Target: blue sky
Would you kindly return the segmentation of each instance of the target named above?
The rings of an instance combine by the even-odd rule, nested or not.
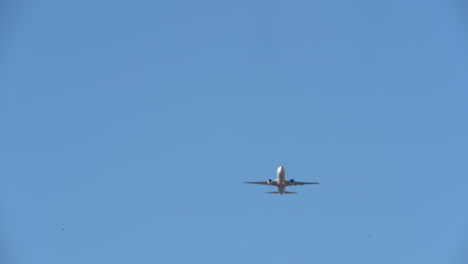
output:
[[[468,6],[460,1],[252,1],[25,1],[1,4],[0,87],[0,256],[3,263],[182,263],[190,261],[212,263],[466,263],[468,242],[467,142],[468,90]],[[243,180],[259,181],[274,177],[278,165],[285,165],[288,178],[304,181],[321,181],[320,185],[290,188],[298,195],[269,195],[264,192],[275,190],[268,186],[243,185]]]

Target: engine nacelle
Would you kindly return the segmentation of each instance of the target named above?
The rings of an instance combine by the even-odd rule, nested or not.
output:
[[[268,179],[267,183],[268,181],[268,184],[272,184],[273,180],[272,179]]]
[[[289,183],[294,183],[296,181],[293,179],[288,180],[291,182]]]

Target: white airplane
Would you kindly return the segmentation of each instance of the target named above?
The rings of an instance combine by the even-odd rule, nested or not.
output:
[[[290,186],[302,185],[313,184],[319,184],[319,182],[298,182],[293,179],[289,180],[285,179],[285,170],[283,166],[279,166],[277,169],[277,178],[276,180],[268,179],[267,181],[255,182],[245,182],[243,183],[254,184],[269,185],[277,187],[278,191],[272,192],[266,192],[269,193],[274,193],[282,195],[283,194],[294,194],[297,192],[291,192],[285,191],[285,187]]]

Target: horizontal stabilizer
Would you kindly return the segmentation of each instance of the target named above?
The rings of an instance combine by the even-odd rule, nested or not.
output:
[[[291,192],[285,191],[284,194],[295,194],[298,192]],[[277,191],[273,191],[275,192],[267,192],[265,193],[279,194],[279,192]]]
[[[265,192],[268,193],[279,194],[279,192],[277,191],[273,191],[275,192]]]

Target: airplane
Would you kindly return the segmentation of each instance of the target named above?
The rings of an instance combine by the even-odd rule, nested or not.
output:
[[[268,193],[281,194],[279,195],[288,194],[294,194],[297,192],[289,192],[284,189],[288,186],[304,185],[311,184],[321,184],[318,182],[298,182],[293,179],[289,180],[285,179],[285,170],[283,166],[279,166],[277,169],[277,178],[276,180],[268,179],[267,181],[253,182],[245,182],[243,183],[254,184],[267,185],[276,186],[278,190],[279,191],[270,192],[266,192]]]

